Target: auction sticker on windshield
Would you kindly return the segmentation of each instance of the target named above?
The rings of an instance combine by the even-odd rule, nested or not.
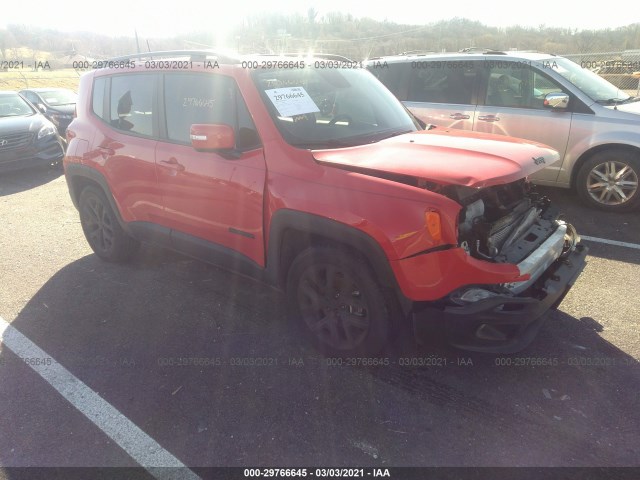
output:
[[[282,88],[264,90],[278,111],[279,114],[284,117],[290,117],[312,113],[319,112],[319,109],[313,100],[308,94],[303,87],[288,87]]]

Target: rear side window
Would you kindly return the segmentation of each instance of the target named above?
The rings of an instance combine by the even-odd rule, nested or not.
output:
[[[374,62],[368,69],[371,72],[397,97],[401,100],[405,100],[402,94],[404,80],[409,73],[409,65],[405,63],[393,63],[380,65]]]
[[[153,85],[156,75],[135,75],[131,74],[111,77],[110,106],[110,124],[116,129],[145,136],[153,136],[154,106],[154,90]]]
[[[466,61],[438,61],[417,61],[412,64],[407,100],[417,102],[443,103],[454,104],[471,104],[476,74],[476,70],[472,62]]]
[[[192,124],[225,124],[233,127],[236,133],[237,148],[245,149],[257,146],[260,142],[254,125],[233,79],[222,75],[202,74],[166,74],[164,81],[164,98],[166,113],[167,136],[172,141],[190,145],[190,129]]]

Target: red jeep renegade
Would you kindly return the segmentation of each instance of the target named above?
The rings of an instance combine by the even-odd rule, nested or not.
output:
[[[367,70],[355,68],[335,68],[335,63],[316,59],[260,56],[232,58],[205,52],[163,52],[118,59],[81,77],[77,117],[69,127],[65,171],[71,198],[78,209],[84,233],[95,254],[108,261],[123,261],[131,257],[142,240],[275,283],[285,290],[292,317],[327,355],[375,355],[385,347],[403,322],[444,322],[454,346],[478,351],[516,352],[532,341],[548,310],[558,305],[584,266],[586,251],[572,226],[559,219],[559,212],[527,182],[527,176],[558,159],[557,151],[531,141],[435,128],[424,131],[396,98]]]

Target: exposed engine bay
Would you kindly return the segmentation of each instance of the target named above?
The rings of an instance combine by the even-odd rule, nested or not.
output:
[[[534,186],[523,179],[513,183],[485,188],[480,190],[454,186],[448,187],[448,195],[464,206],[459,216],[459,245],[475,258],[500,263],[520,263],[548,239],[560,228],[564,229],[568,238],[574,229],[562,221],[558,209],[550,204],[549,199],[537,193]],[[563,254],[575,245],[576,239],[566,238],[568,244],[563,247]]]

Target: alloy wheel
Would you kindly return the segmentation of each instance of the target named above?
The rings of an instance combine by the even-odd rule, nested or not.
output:
[[[104,252],[108,252],[112,248],[114,240],[114,234],[112,220],[107,210],[102,202],[95,197],[91,197],[85,204],[83,211],[84,215],[84,225],[89,239],[93,246]]]
[[[618,161],[608,161],[597,165],[590,171],[587,180],[587,190],[590,196],[597,202],[606,205],[619,205],[627,202],[637,192],[638,186],[638,175],[630,165],[626,163]]]
[[[319,340],[331,347],[340,350],[349,350],[358,347],[368,334],[371,320],[368,302],[353,276],[335,265],[323,264],[309,267],[304,271],[298,286],[297,298],[300,311],[306,324]]]

